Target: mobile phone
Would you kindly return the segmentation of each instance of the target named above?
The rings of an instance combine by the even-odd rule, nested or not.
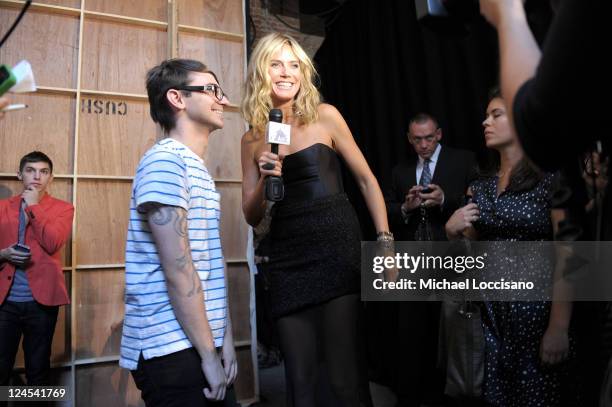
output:
[[[434,189],[427,187],[423,189],[419,192],[422,194],[428,194],[434,191],[432,190]]]
[[[18,251],[26,253],[30,253],[30,249],[28,246],[17,243],[18,244],[13,245],[12,248]]]

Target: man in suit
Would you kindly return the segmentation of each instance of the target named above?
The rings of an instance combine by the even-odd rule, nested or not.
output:
[[[410,120],[407,137],[417,156],[414,160],[399,164],[393,170],[391,187],[385,196],[391,228],[397,240],[432,240],[437,241],[446,240],[445,224],[454,211],[464,204],[465,193],[470,182],[475,176],[475,155],[471,152],[440,145],[443,133],[436,120],[431,114],[419,113]],[[445,372],[437,368],[438,340],[440,313],[440,302],[404,302],[397,305],[397,326],[398,351],[393,353],[396,357],[396,390],[399,406],[442,405],[445,379]]]
[[[444,225],[453,212],[463,204],[465,193],[469,183],[474,177],[475,158],[472,152],[456,149],[440,144],[443,133],[434,117],[425,113],[419,113],[410,120],[407,138],[417,155],[416,159],[396,165],[392,173],[392,186],[386,197],[388,214],[396,240],[446,240]]]

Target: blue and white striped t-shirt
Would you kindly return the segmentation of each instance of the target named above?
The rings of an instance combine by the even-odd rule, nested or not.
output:
[[[125,310],[120,357],[120,366],[133,370],[137,368],[138,361],[141,351],[145,360],[193,347],[177,320],[168,296],[168,292],[158,253],[145,214],[138,211],[140,206],[148,202],[153,202],[180,207],[188,211],[188,227],[192,258],[201,280],[209,324],[217,347],[222,345],[225,331],[227,307],[224,265],[219,232],[220,206],[220,195],[216,192],[215,185],[202,160],[186,146],[172,138],[165,138],[146,152],[139,164],[133,184],[126,249],[126,269]]]

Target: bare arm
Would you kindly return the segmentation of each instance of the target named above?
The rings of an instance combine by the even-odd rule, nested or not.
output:
[[[377,181],[363,155],[356,143],[345,121],[335,107],[325,104],[319,106],[320,119],[323,123],[330,131],[337,151],[343,158],[346,162],[354,177],[364,198],[377,232],[389,231],[388,221],[386,207],[382,192]]]
[[[211,329],[207,318],[203,292],[199,275],[192,261],[188,235],[187,212],[182,208],[171,206],[149,205],[147,217],[159,255],[167,285],[169,298],[178,321],[192,344],[199,354],[202,360],[202,369],[209,383],[210,389],[206,397],[216,400],[223,400],[225,393],[226,379],[220,360],[217,354]]]
[[[236,354],[234,344],[232,324],[228,306],[226,319],[227,320],[222,350],[223,360],[223,365],[226,376],[228,386],[233,384],[237,376],[238,371],[238,367]]]
[[[526,81],[534,76],[541,57],[541,52],[529,28],[522,0],[480,0],[480,7],[482,15],[497,29],[499,42],[500,62],[501,90],[505,101],[509,107],[514,106],[514,99],[519,89]],[[508,114],[513,124],[512,108],[508,108]]]
[[[564,268],[566,261],[571,256],[571,252],[566,250],[567,248],[557,246],[555,270],[553,280],[553,299],[551,303],[551,308],[548,326],[542,339],[540,350],[540,357],[544,363],[555,364],[560,362],[567,357],[569,350],[569,344],[568,331],[572,313],[573,303],[569,300],[572,296],[572,287],[563,277]],[[558,227],[559,223],[565,219],[566,215],[564,209],[553,209],[551,212],[551,218],[555,235],[557,234]]]

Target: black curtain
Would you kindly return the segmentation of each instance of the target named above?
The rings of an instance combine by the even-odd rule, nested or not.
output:
[[[433,29],[418,22],[414,0],[347,0],[327,28],[326,38],[314,59],[321,77],[321,90],[325,100],[337,107],[344,117],[382,188],[386,188],[393,166],[414,153],[407,141],[406,133],[410,116],[422,111],[429,112],[438,118],[443,131],[442,143],[474,151],[482,156],[485,149],[481,124],[486,107],[488,90],[498,82],[497,39],[494,31],[480,15],[469,23],[465,34],[451,33]],[[359,215],[365,239],[373,239],[373,228],[363,200],[350,175],[345,173],[345,188]]]

